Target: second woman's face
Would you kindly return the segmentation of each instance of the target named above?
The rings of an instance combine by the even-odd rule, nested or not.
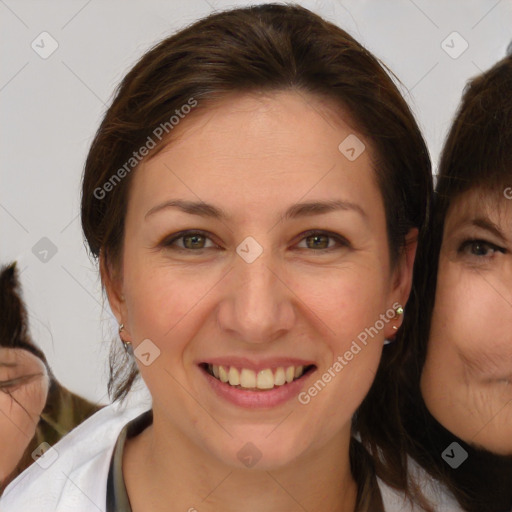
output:
[[[426,404],[435,417],[447,428],[466,441],[503,454],[512,454],[512,202],[502,194],[476,190],[465,193],[454,200],[447,213],[439,262],[436,297],[427,357],[422,377],[422,389]]]
[[[322,115],[324,107],[313,97],[284,92],[265,97],[239,96],[227,99],[176,126],[174,140],[157,155],[139,167],[132,179],[125,229],[122,278],[117,286],[108,286],[110,301],[119,320],[125,323],[124,336],[133,342],[141,374],[152,395],[155,419],[192,444],[225,463],[242,467],[251,458],[261,467],[273,468],[316,453],[330,444],[333,456],[348,443],[351,417],[369,389],[378,366],[385,337],[391,336],[400,322],[393,317],[393,304],[404,302],[408,294],[412,259],[391,271],[384,206],[371,164],[369,144],[348,125]]]

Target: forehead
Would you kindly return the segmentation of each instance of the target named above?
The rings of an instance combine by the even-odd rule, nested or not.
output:
[[[202,103],[171,132],[165,146],[158,154],[170,152],[176,155],[190,151],[193,146],[193,156],[202,156],[207,152],[213,160],[220,153],[239,158],[262,161],[267,158],[272,158],[273,167],[276,167],[276,158],[318,160],[320,156],[337,154],[341,136],[349,134],[356,135],[361,138],[351,117],[343,108],[330,100],[303,92],[293,91],[278,91],[229,95],[218,101],[207,100],[203,106]],[[150,166],[154,158],[142,165]],[[201,143],[208,143],[205,151]],[[262,172],[267,168],[263,165]],[[370,150],[364,156],[369,156]]]
[[[44,366],[44,364],[38,357],[24,349],[18,348],[10,348],[0,347],[0,368],[13,368],[29,366]]]
[[[372,162],[372,149],[369,141],[355,130],[353,120],[338,106],[324,99],[301,92],[284,91],[268,94],[233,95],[215,103],[200,108],[189,117],[181,121],[164,147],[155,156],[141,164],[135,173],[130,195],[130,202],[156,202],[175,190],[192,198],[212,201],[212,190],[221,202],[249,201],[261,204],[296,201],[308,193],[324,195],[334,191],[347,192],[355,199],[364,200],[365,192],[378,193]],[[357,153],[356,158],[350,159],[341,151],[351,144]]]
[[[498,224],[512,226],[512,199],[508,198],[504,187],[491,189],[485,188],[475,188],[465,192],[456,197],[451,203],[447,213],[446,224],[452,224],[457,223],[464,219],[471,219],[477,217],[485,217]]]

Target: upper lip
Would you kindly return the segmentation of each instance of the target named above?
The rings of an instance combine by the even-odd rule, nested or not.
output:
[[[244,368],[252,370],[256,372],[266,369],[275,370],[280,367],[299,366],[305,366],[315,365],[314,361],[303,359],[286,357],[258,360],[254,360],[243,357],[214,357],[206,360],[202,360],[197,364],[208,364],[226,367]]]

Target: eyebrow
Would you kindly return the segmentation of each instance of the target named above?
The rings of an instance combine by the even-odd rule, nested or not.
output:
[[[455,226],[455,229],[463,225],[469,225],[481,228],[491,233],[498,238],[504,243],[506,243],[507,239],[500,229],[498,225],[493,222],[489,219],[484,217],[475,217],[477,218],[467,219],[469,218],[464,219]]]
[[[283,220],[294,219],[307,216],[319,215],[341,210],[358,212],[367,222],[368,216],[361,206],[355,203],[343,200],[332,200],[328,201],[321,201],[298,203],[288,208],[283,216]],[[215,206],[201,201],[197,202],[184,200],[169,200],[150,209],[145,215],[145,219],[151,215],[159,211],[170,208],[177,208],[186,213],[200,216],[213,218],[221,220],[226,220],[230,216],[223,210]]]

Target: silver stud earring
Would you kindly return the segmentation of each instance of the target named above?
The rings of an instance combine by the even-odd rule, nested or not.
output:
[[[127,341],[122,338],[121,333],[122,332],[124,328],[124,324],[122,322],[119,326],[119,336],[123,344],[123,346],[126,352],[131,355],[132,353],[133,355],[133,349],[132,345],[130,341]]]

